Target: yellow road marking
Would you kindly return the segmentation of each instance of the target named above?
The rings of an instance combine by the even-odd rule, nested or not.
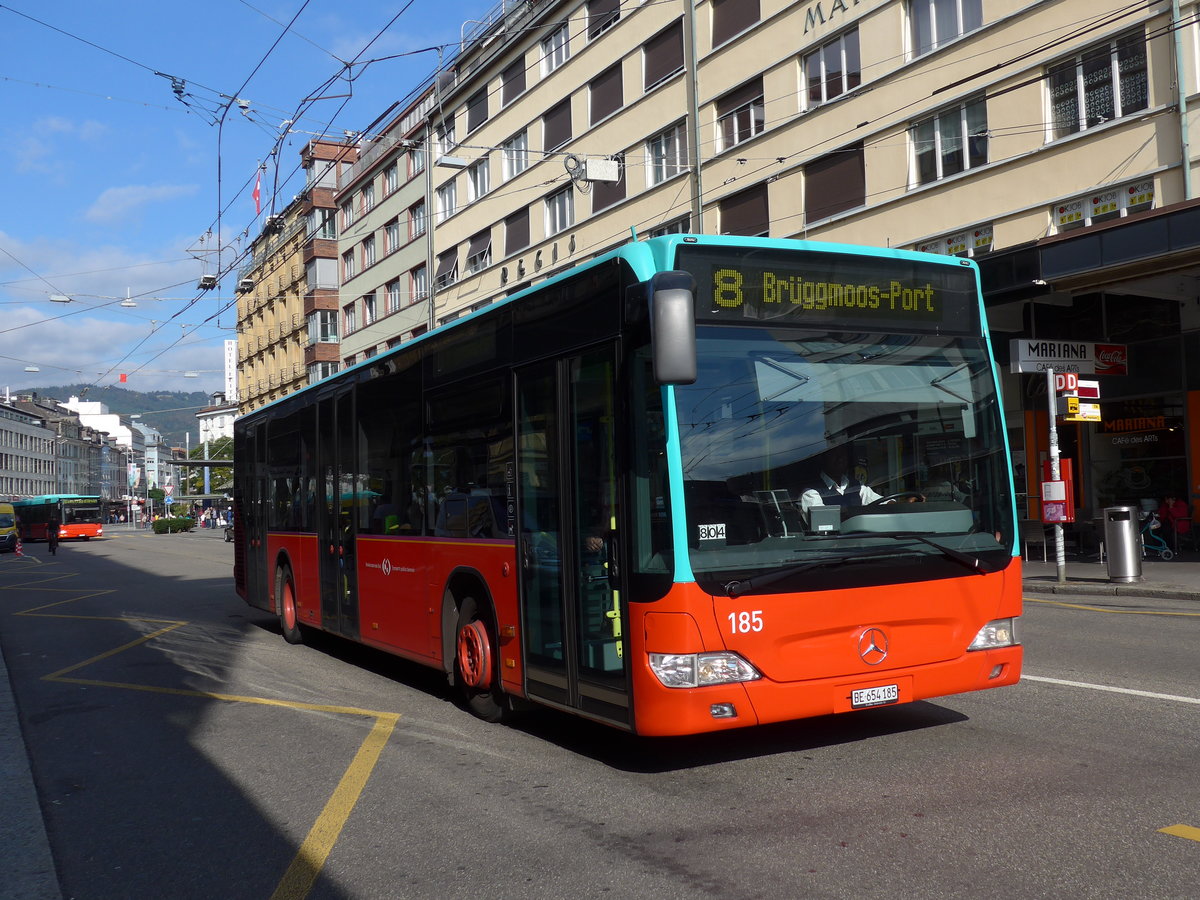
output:
[[[1187,612],[1155,610],[1114,609],[1103,607],[1036,598],[1022,597],[1024,603],[1037,603],[1081,610],[1115,614],[1148,615],[1184,617],[1200,617],[1200,612]]]
[[[339,836],[363,789],[399,717],[393,714],[377,718],[371,732],[365,740],[314,824],[272,896],[272,900],[298,900],[307,896]]]
[[[1159,829],[1160,833],[1167,834],[1200,842],[1200,828],[1181,824]]]
[[[186,621],[146,617],[77,615],[47,611],[59,606],[114,592],[109,589],[79,594],[14,613],[19,616],[128,623],[148,623],[164,626],[115,648],[41,677],[44,681],[111,688],[318,712],[351,715],[373,719],[374,723],[274,891],[271,900],[303,900],[311,890],[351,814],[399,719],[399,714],[344,706],[100,680],[66,676],[71,673],[153,640],[190,623]],[[37,581],[6,585],[38,591],[67,591],[63,588],[49,588],[35,586],[75,575],[70,574]]]

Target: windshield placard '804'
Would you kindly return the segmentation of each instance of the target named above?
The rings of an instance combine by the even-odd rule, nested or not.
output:
[[[899,258],[879,258],[807,251],[743,251],[728,247],[717,253],[705,253],[712,248],[681,247],[677,264],[693,274],[697,282],[697,321],[746,324],[772,321],[825,330],[860,330],[952,334],[970,333],[978,316],[974,272],[972,268]]]

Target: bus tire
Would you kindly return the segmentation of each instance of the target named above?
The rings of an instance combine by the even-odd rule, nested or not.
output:
[[[278,600],[280,625],[283,637],[289,644],[298,644],[303,643],[304,637],[297,610],[295,584],[291,569],[286,564],[277,568],[276,583],[276,593]]]
[[[500,722],[506,718],[509,708],[499,683],[498,668],[498,645],[496,628],[488,610],[481,607],[473,597],[467,596],[461,600],[455,635],[455,676],[465,704],[474,715],[488,722]]]

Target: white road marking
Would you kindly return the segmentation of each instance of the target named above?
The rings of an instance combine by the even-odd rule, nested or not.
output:
[[[1200,698],[1182,696],[1132,689],[1039,676],[1023,674],[1021,680],[1027,680],[1115,693],[1190,704],[1200,705]]]

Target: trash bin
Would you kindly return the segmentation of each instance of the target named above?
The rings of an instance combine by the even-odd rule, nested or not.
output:
[[[1110,582],[1127,583],[1140,581],[1142,577],[1142,548],[1138,523],[1138,509],[1130,506],[1104,508],[1104,538],[1106,547],[1108,576]]]

